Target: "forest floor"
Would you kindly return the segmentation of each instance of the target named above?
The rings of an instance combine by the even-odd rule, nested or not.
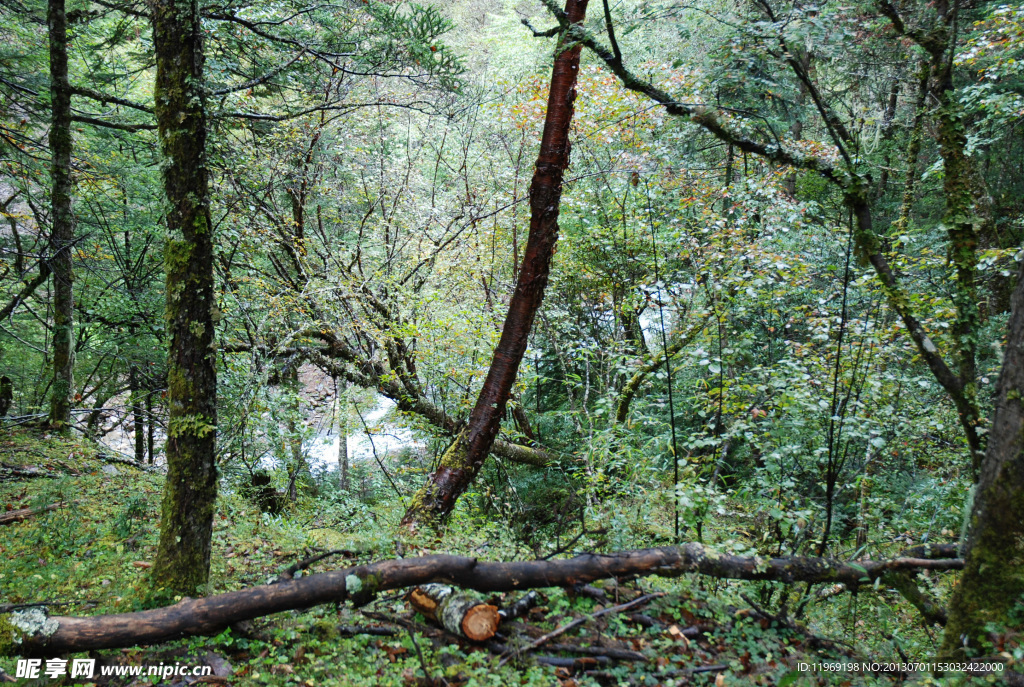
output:
[[[763,610],[772,591],[706,579],[650,578],[601,582],[575,589],[542,589],[540,603],[522,618],[502,624],[494,641],[477,645],[436,628],[409,608],[402,592],[382,597],[359,609],[334,605],[284,613],[235,626],[213,637],[190,638],[155,646],[93,652],[100,666],[210,665],[213,675],[202,677],[117,676],[94,679],[95,684],[126,685],[238,684],[243,685],[612,685],[755,684],[759,685],[890,684],[931,680],[925,676],[894,673],[813,673],[799,665],[846,660],[867,660],[851,637],[860,622],[855,614],[834,626],[831,640],[805,625]],[[82,615],[129,612],[145,607],[147,575],[156,550],[162,474],[105,459],[88,443],[19,431],[0,434],[0,516],[24,509],[54,508],[0,526],[0,605],[46,603],[53,614]],[[269,516],[237,493],[221,494],[215,525],[211,593],[270,583],[288,566],[326,549],[346,548],[348,553],[316,563],[310,573],[397,555],[388,531],[401,513],[397,498],[370,503],[354,500],[325,505],[325,498],[302,497],[282,516]],[[495,528],[462,518],[433,550],[492,559],[528,558]],[[584,622],[499,667],[500,655],[581,618]],[[16,660],[0,658],[0,682],[14,681]],[[523,594],[490,596],[489,602],[503,609]],[[31,684],[61,684],[62,680],[43,677]],[[619,611],[615,608],[632,600],[637,604]]]

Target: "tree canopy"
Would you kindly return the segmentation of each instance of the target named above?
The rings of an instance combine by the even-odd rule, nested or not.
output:
[[[672,600],[692,592],[685,575],[715,580],[708,608],[744,607],[768,629],[799,634],[799,651],[784,652],[763,636],[721,669],[684,673],[653,657],[634,672],[617,673],[615,651],[643,651],[604,609],[656,603],[636,581],[636,600],[589,586],[604,664],[569,660],[556,679],[620,685],[704,679],[799,685],[820,678],[795,664],[847,659],[976,662],[955,674],[1021,680],[1024,632],[1024,11],[1013,5],[971,0],[434,2],[0,0],[0,499],[18,516],[0,529],[0,553],[37,548],[39,573],[54,565],[73,588],[12,583],[0,608],[0,655],[79,651],[131,644],[122,623],[145,623],[147,643],[215,633],[228,647],[227,626],[267,614],[331,601],[373,605],[377,618],[409,631],[412,674],[381,668],[383,680],[477,680],[468,667],[434,678],[444,645],[468,652],[466,635],[417,606],[420,617],[383,591],[441,583],[501,593],[528,586],[561,587],[546,612],[576,603],[585,582],[661,576]],[[503,615],[499,668],[512,661],[527,681],[517,641],[553,642],[534,625],[538,610]],[[275,584],[250,560],[229,564],[244,535],[292,559]],[[99,541],[115,542],[103,556],[136,570],[104,592],[90,571]],[[641,629],[704,627],[668,608]],[[513,597],[457,598],[457,608],[515,607]],[[34,573],[32,565],[0,565],[0,580]],[[38,624],[25,620],[26,604],[46,605]],[[738,644],[734,619],[715,647]],[[471,581],[476,558],[495,580]],[[308,676],[347,685],[344,671]],[[898,669],[917,680],[943,668]],[[231,625],[245,642],[270,636]],[[432,637],[426,658],[416,638]]]

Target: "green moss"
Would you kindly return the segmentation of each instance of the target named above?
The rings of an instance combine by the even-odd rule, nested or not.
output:
[[[453,469],[465,467],[465,461],[466,449],[464,443],[464,429],[455,439],[441,457],[439,464],[441,467],[445,467]]]
[[[332,641],[337,640],[340,636],[338,629],[337,623],[332,620],[326,619],[322,619],[313,623],[310,627],[311,633],[319,639],[323,640]]]
[[[187,399],[191,398],[193,394],[191,380],[184,370],[175,365],[171,364],[168,370],[168,394],[171,399]]]
[[[205,437],[216,431],[216,424],[212,423],[204,416],[197,414],[192,415],[174,416],[170,418],[168,425],[167,434],[168,437],[178,437],[186,435],[200,437]]]
[[[975,539],[966,559],[964,572],[951,604],[950,614],[943,645],[943,654],[951,656],[960,656],[984,651],[991,636],[1014,636],[1024,631],[1024,623],[1016,611],[1024,602],[1024,536],[1021,532],[1019,517],[1024,511],[1024,488],[1008,489],[1003,485],[990,485],[983,496],[986,507],[984,526],[979,526],[976,513],[971,525]]]
[[[0,614],[0,656],[11,656],[16,655],[17,649],[21,643],[23,635],[19,629],[10,622],[10,614]]]
[[[351,574],[346,577],[346,590],[348,593],[348,597],[352,604],[357,607],[363,606],[373,601],[381,585],[381,576],[373,574],[362,576]]]
[[[168,240],[165,249],[164,259],[167,278],[167,298],[168,304],[179,299],[185,286],[181,276],[187,274],[192,257],[193,246],[191,242],[178,240]],[[168,319],[172,318],[178,313],[168,305]]]

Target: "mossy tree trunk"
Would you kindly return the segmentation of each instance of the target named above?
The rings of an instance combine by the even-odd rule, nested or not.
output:
[[[157,69],[154,102],[164,162],[163,182],[167,199],[166,290],[166,315],[170,344],[167,373],[169,414],[166,448],[168,470],[163,497],[160,540],[151,580],[156,592],[194,594],[208,581],[212,528],[217,486],[215,461],[216,387],[214,324],[216,308],[214,290],[212,225],[210,221],[206,142],[207,135],[200,17],[197,0],[155,0],[151,3]]]
[[[543,299],[559,230],[558,221],[563,175],[570,158],[569,132],[573,114],[581,48],[563,35],[556,50],[541,146],[530,190],[531,219],[530,230],[521,266],[498,344],[494,352],[489,370],[465,430],[459,436],[425,486],[418,491],[402,521],[403,527],[412,530],[418,523],[435,524],[447,517],[480,470],[498,434],[507,403],[525,351],[534,319]],[[566,0],[566,14],[571,24],[583,23],[588,0]]]
[[[985,450],[984,435],[977,430],[982,418],[977,395],[977,355],[981,322],[977,281],[978,257],[978,235],[989,221],[988,192],[969,155],[964,111],[954,91],[952,65],[947,49],[932,51],[932,75],[929,95],[939,106],[937,112],[937,143],[943,162],[943,186],[945,205],[942,221],[947,230],[949,261],[954,269],[955,279],[952,297],[956,312],[952,333],[956,346],[957,373],[964,401],[958,409],[971,454],[973,474],[977,477]]]
[[[1011,643],[1019,647],[1024,636],[1024,265],[1018,270],[1018,281],[1011,300],[1012,307],[1004,356],[996,391],[995,407],[984,460],[975,490],[966,544],[965,570],[952,596],[942,650],[945,656],[1011,651]]]
[[[72,252],[75,230],[75,222],[72,207],[71,153],[72,149],[71,120],[71,91],[68,74],[67,35],[67,19],[64,0],[48,0],[47,15],[49,34],[51,112],[49,139],[51,154],[51,253],[50,267],[53,277],[54,289],[53,366],[54,381],[51,390],[49,424],[60,432],[70,430],[70,411],[74,386],[73,302],[73,271]]]

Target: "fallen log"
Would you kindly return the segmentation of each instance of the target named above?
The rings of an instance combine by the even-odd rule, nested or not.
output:
[[[21,478],[38,478],[57,479],[61,477],[61,474],[47,471],[35,466],[14,466],[4,463],[0,463],[0,477]]]
[[[151,644],[187,636],[216,634],[234,623],[279,612],[333,602],[349,601],[358,606],[365,605],[380,592],[439,582],[483,592],[566,586],[601,579],[651,575],[670,577],[693,573],[724,579],[767,580],[782,582],[841,582],[853,587],[868,585],[888,572],[919,569],[958,570],[964,566],[961,559],[903,558],[846,562],[832,559],[803,557],[771,558],[733,556],[693,543],[683,545],[604,554],[588,553],[569,559],[503,562],[491,562],[450,555],[435,555],[377,562],[197,599],[187,598],[172,606],[130,613],[89,617],[50,616],[38,608],[0,615],[0,631],[6,635],[0,645],[0,655],[54,654]]]
[[[464,593],[457,593],[451,586],[442,584],[426,584],[412,590],[408,596],[408,601],[413,608],[451,633],[478,642],[485,641],[494,636],[500,622],[500,618],[497,607],[486,603],[475,597]]]
[[[60,508],[68,504],[61,502],[41,507],[19,509],[0,513],[0,526],[16,523],[31,517]]]

